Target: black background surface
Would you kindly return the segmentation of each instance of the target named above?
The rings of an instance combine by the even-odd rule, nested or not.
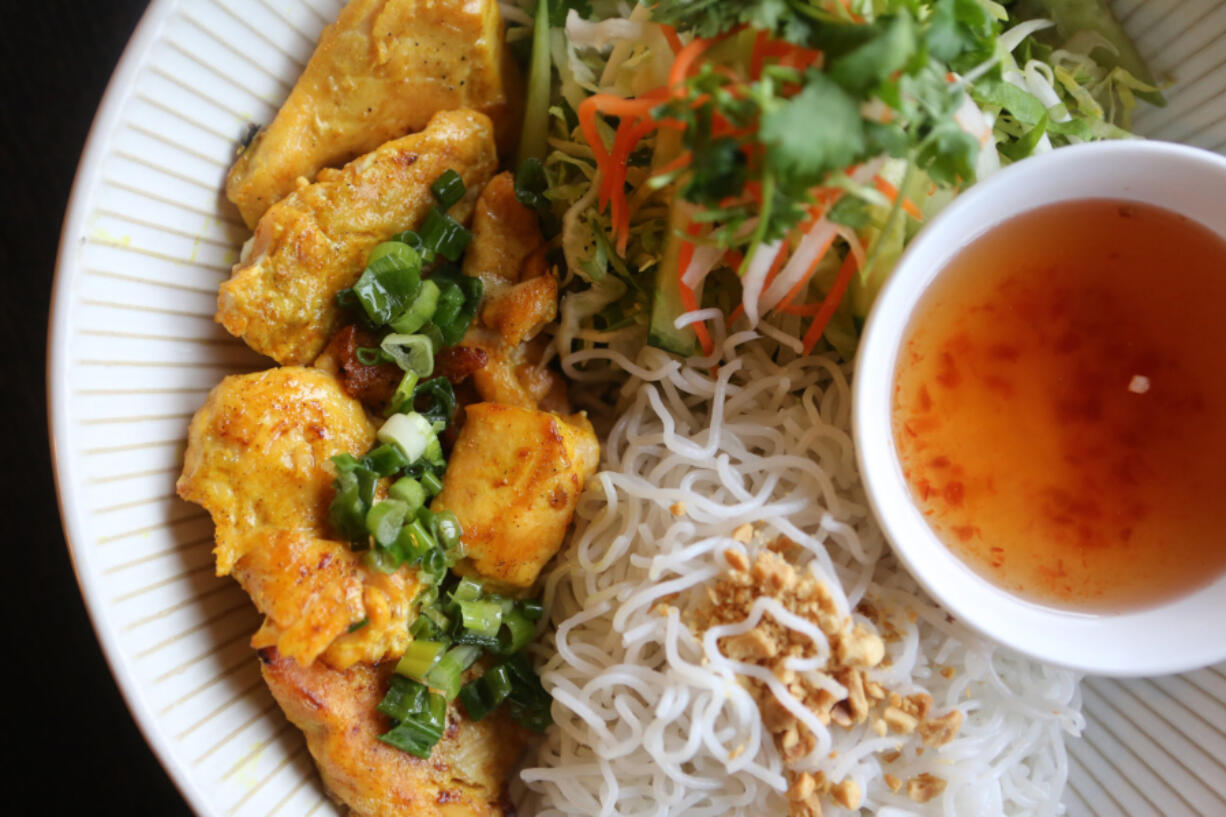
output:
[[[2,568],[4,682],[2,770],[6,812],[57,815],[187,815],[192,814],[144,741],[119,694],[94,635],[68,558],[55,496],[47,433],[44,368],[49,299],[61,224],[76,166],[93,116],[117,60],[145,8],[147,0],[3,0],[0,81],[3,88],[0,208],[0,257],[4,287],[0,295],[0,384],[4,385],[0,411],[5,486],[0,491],[0,523],[7,534]]]

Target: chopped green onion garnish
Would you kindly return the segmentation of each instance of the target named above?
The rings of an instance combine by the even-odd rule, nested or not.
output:
[[[410,477],[402,477],[392,484],[388,490],[389,497],[396,499],[406,504],[409,509],[409,513],[413,514],[425,503],[426,493],[420,482]]]
[[[483,588],[482,584],[468,577],[463,577],[453,590],[451,594],[451,602],[456,603],[480,599],[483,595]]]
[[[404,414],[396,414],[387,419],[377,433],[377,437],[380,441],[398,446],[407,459],[407,464],[415,462],[422,457],[431,441],[437,442],[437,438],[433,430],[431,421],[426,417],[415,412]]]
[[[472,238],[472,233],[436,207],[431,207],[419,231],[425,246],[445,258],[454,262],[459,260]]]
[[[386,733],[379,736],[379,740],[423,759],[428,759],[434,746],[442,739],[443,725],[436,726],[414,716],[399,723]]]
[[[379,446],[370,452],[365,459],[368,469],[380,477],[389,476],[410,464],[413,460],[408,457],[401,447],[386,440],[384,445]]]
[[[420,379],[415,372],[408,371],[404,375],[385,411],[386,416],[396,413],[405,408],[411,409],[411,403],[414,391]]]
[[[462,528],[455,514],[449,510],[444,510],[435,514],[433,529],[440,544],[446,551],[459,547],[462,533]]]
[[[447,647],[444,643],[423,640],[410,642],[396,667],[396,672],[400,675],[420,681],[424,681],[427,674],[442,656]]]
[[[543,616],[543,604],[539,599],[527,598],[517,602],[518,607],[525,617],[532,621],[537,621]]]
[[[425,490],[431,497],[440,494],[443,488],[442,482],[432,472],[426,471],[420,476],[420,482]]]
[[[414,372],[421,378],[427,377],[433,372],[434,362],[434,348],[430,339],[424,335],[392,333],[385,336],[380,345],[380,351],[406,372]]]
[[[355,355],[359,362],[364,366],[376,366],[391,360],[383,354],[381,349],[369,347],[357,347],[355,351]]]
[[[365,617],[359,621],[352,624],[347,628],[347,633],[351,634],[365,627],[369,624],[369,617]]]
[[[452,621],[436,607],[429,605],[423,605],[420,613],[410,628],[410,635],[416,639],[439,641],[445,638],[444,634],[452,627]]]
[[[503,621],[502,608],[498,602],[478,599],[459,601],[459,607],[463,626],[468,630],[482,636],[493,637],[497,635]]]
[[[452,169],[447,169],[431,185],[431,190],[443,210],[448,209],[460,201],[466,195],[466,187],[459,173]]]
[[[379,712],[391,718],[398,720],[404,720],[408,719],[424,710],[428,694],[426,687],[422,684],[394,674],[390,679],[390,688],[376,708]]]
[[[395,542],[410,508],[403,502],[395,499],[389,499],[377,503],[371,508],[366,517],[366,528],[378,544],[386,547]]]
[[[510,655],[518,652],[530,642],[535,634],[535,625],[518,607],[502,617],[501,622],[505,627],[505,631],[500,633],[499,650],[503,655]]]
[[[427,674],[426,681],[433,689],[437,689],[449,700],[454,699],[458,693],[461,685],[461,676],[480,656],[482,651],[480,647],[460,644],[452,647],[433,667]]]
[[[401,242],[384,242],[371,251],[372,259],[353,287],[353,293],[371,322],[378,326],[386,324],[395,316],[401,313],[416,295],[420,285],[421,260],[419,254]]]
[[[432,424],[437,421],[449,423],[455,407],[456,400],[453,387],[445,377],[438,377],[420,383],[415,389],[413,394],[414,400],[420,397],[427,397],[430,401],[430,405],[426,410],[419,412]]]
[[[428,279],[422,282],[419,292],[413,301],[402,313],[392,320],[390,325],[394,331],[401,333],[413,333],[423,328],[431,319],[436,311],[440,293],[438,285],[434,282]]]
[[[383,574],[393,573],[402,563],[398,556],[389,549],[382,547],[376,547],[363,553],[362,558],[363,564],[370,569]]]

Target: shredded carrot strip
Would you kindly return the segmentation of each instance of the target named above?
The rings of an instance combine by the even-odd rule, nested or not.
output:
[[[808,355],[820,339],[841,301],[856,269],[855,255],[849,252],[836,277],[831,289],[827,294],[803,339],[803,352]]]
[[[669,73],[668,86],[674,96],[681,97],[685,96],[684,81],[699,56],[718,40],[710,39],[695,38],[678,52]]]
[[[692,160],[692,155],[688,150],[656,170],[653,176],[664,176],[689,166]]]
[[[677,34],[676,30],[673,26],[661,23],[660,28],[661,32],[667,42],[669,47],[675,55],[681,51],[683,46]]]
[[[877,174],[874,178],[874,184],[877,190],[882,193],[893,202],[897,200],[899,195],[899,190],[887,180]],[[908,198],[904,197],[902,203],[903,210],[912,218],[918,221],[923,221],[923,214],[915,204]]]
[[[696,311],[699,307],[695,291],[682,279],[692,260],[695,248],[693,242],[685,241],[681,245],[678,260],[678,282],[682,305],[686,312]],[[714,345],[704,321],[696,321],[690,324],[702,348],[705,355],[710,356],[714,350]],[[687,228],[686,232],[692,235],[697,235],[697,224],[690,224]]]
[[[755,37],[750,62],[750,73],[751,79],[756,80],[760,79],[764,65],[765,55],[763,49],[768,40],[768,34],[764,31],[759,31]]]

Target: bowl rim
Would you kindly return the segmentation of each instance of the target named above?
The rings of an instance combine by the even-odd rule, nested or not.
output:
[[[1203,587],[1159,605],[1117,613],[1089,613],[1048,607],[1016,596],[975,573],[937,538],[912,500],[895,449],[891,420],[894,373],[900,344],[913,310],[939,271],[964,247],[1011,216],[1054,202],[1086,198],[1121,198],[1145,202],[1153,196],[1131,194],[1134,187],[1162,178],[1159,170],[1201,170],[1204,185],[1226,190],[1226,158],[1204,150],[1171,143],[1132,140],[1065,147],[1009,166],[960,195],[925,227],[907,248],[879,295],[866,321],[854,367],[852,416],[857,461],[871,508],[893,550],[911,574],[936,601],[973,630],[1030,658],[1091,674],[1124,677],[1161,675],[1201,668],[1226,658],[1226,632],[1209,625],[1209,620],[1226,614],[1226,573]],[[1009,199],[1013,207],[1011,214],[983,217],[982,212]],[[1081,194],[1064,195],[1080,179],[1097,179]],[[1172,638],[1172,628],[1192,621],[1192,629]],[[1119,168],[1126,168],[1133,187],[1119,181]],[[1226,238],[1226,219],[1214,230]],[[1103,188],[1131,191],[1123,195],[1105,192]]]
[[[72,481],[78,475],[68,442],[72,434],[70,402],[69,359],[74,295],[73,291],[89,209],[103,180],[103,164],[114,133],[135,88],[135,82],[162,35],[168,21],[180,6],[180,0],[152,0],[141,16],[111,74],[87,134],[70,191],[58,245],[48,313],[45,382],[49,440],[53,478],[69,559],[92,627],[119,692],[143,738],[193,813],[211,814],[210,806],[189,770],[179,761],[151,706],[144,696],[114,632],[115,623],[107,616],[99,600],[102,592],[100,580],[85,549],[92,542],[81,487]]]

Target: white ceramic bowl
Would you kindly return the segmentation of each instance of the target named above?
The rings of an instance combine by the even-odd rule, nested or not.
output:
[[[891,420],[896,363],[910,316],[930,284],[962,249],[989,230],[1021,212],[1069,199],[1110,198],[1148,203],[1182,214],[1226,238],[1226,158],[1203,150],[1160,142],[1129,141],[1085,145],[1062,149],[1015,164],[970,189],[928,225],[907,250],[871,312],[859,351],[853,406],[858,455],[872,506],[895,550],[921,584],[952,613],[983,634],[1037,659],[1092,673],[1119,676],[1152,675],[1203,667],[1226,657],[1226,574],[1209,586],[1159,606],[1120,614],[1085,614],[1050,608],[1021,599],[979,576],[939,540],[912,499],[895,446]]]

